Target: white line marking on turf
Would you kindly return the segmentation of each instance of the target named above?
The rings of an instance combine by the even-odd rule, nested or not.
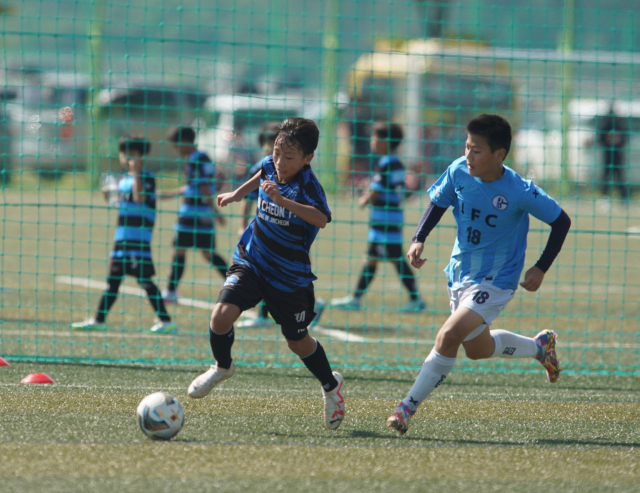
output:
[[[97,290],[104,290],[107,286],[105,282],[93,280],[88,278],[81,277],[61,276],[56,276],[56,282],[63,284],[67,284]],[[350,342],[364,342],[368,340],[363,337],[334,329],[327,329],[320,326],[315,326],[312,331],[330,336],[335,339]],[[181,305],[205,309],[212,312],[215,303],[187,298],[180,297],[177,301]],[[142,289],[129,286],[121,286],[120,291],[124,293],[140,297],[146,297],[146,293]],[[254,312],[246,311],[243,314],[245,318],[254,318],[257,316]]]

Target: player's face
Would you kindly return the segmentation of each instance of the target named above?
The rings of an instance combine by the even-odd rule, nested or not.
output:
[[[122,167],[127,170],[129,169],[129,160],[140,160],[143,156],[137,151],[129,150],[129,153],[121,152],[119,154],[119,161]]]
[[[471,176],[477,177],[486,182],[494,181],[500,178],[503,173],[503,162],[505,155],[505,149],[499,149],[492,151],[486,139],[480,136],[469,133],[466,142],[465,156],[466,156],[468,169]]]
[[[274,145],[273,152],[273,156],[278,182],[285,183],[291,181],[302,169],[306,165],[310,164],[314,154],[304,155],[300,149],[279,142]]]
[[[379,140],[374,133],[371,138],[370,144],[370,148],[373,153],[379,155],[384,155],[388,154],[387,149],[387,142],[383,140]]]

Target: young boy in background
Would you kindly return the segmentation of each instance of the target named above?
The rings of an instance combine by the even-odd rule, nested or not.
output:
[[[370,214],[367,256],[354,294],[345,297],[332,300],[330,305],[336,308],[348,310],[361,310],[361,299],[374,277],[379,260],[391,262],[396,269],[401,281],[409,293],[410,298],[400,312],[418,312],[426,310],[426,302],[420,297],[414,275],[403,256],[402,245],[403,211],[403,203],[405,192],[405,167],[396,155],[397,149],[403,138],[403,131],[398,124],[377,123],[373,126],[370,144],[371,152],[381,156],[374,170],[370,189],[359,198],[359,205],[363,207],[370,205]]]
[[[110,270],[107,280],[108,287],[101,297],[95,317],[71,325],[75,330],[106,330],[106,317],[117,297],[120,284],[125,274],[135,277],[142,288],[146,291],[148,298],[158,317],[158,321],[150,330],[157,333],[172,333],[176,331],[176,326],[167,312],[159,290],[151,279],[155,274],[151,253],[151,242],[156,213],[156,201],[155,178],[152,173],[144,169],[144,156],[150,152],[150,143],[141,137],[135,136],[123,136],[119,144],[119,159],[122,166],[128,170],[128,175],[118,183],[118,225],[116,229],[114,249],[111,253]]]
[[[186,161],[184,171],[188,183],[179,189],[159,193],[159,199],[167,199],[178,196],[184,197],[174,229],[173,247],[174,253],[166,289],[161,293],[166,303],[176,303],[178,298],[177,287],[185,269],[186,249],[195,248],[200,250],[205,260],[209,263],[225,278],[228,267],[226,262],[215,250],[215,222],[222,226],[226,224],[225,218],[218,214],[213,200],[215,173],[215,166],[206,153],[197,150],[195,143],[196,134],[192,128],[182,126],[171,129],[166,135],[176,153]]]
[[[323,189],[310,167],[319,138],[319,130],[314,121],[300,118],[288,118],[281,123],[272,156],[264,157],[260,170],[237,190],[219,195],[217,199],[220,207],[240,201],[250,192],[259,189],[258,205],[255,217],[241,237],[234,254],[234,260],[213,311],[209,330],[210,344],[216,364],[192,381],[187,394],[193,398],[201,398],[209,394],[217,384],[233,376],[235,369],[230,352],[234,341],[234,323],[243,311],[254,306],[263,299],[287,341],[289,347],[321,383],[324,402],[324,419],[326,427],[333,430],[337,429],[344,418],[345,407],[342,395],[343,377],[332,370],[322,345],[308,333],[308,326],[314,315],[314,276],[311,270],[309,250],[319,230],[332,220]]]
[[[450,262],[446,269],[452,314],[438,332],[434,347],[424,363],[409,393],[387,420],[387,425],[403,434],[407,432],[410,419],[420,405],[445,379],[456,362],[458,350],[461,344],[468,358],[475,360],[491,358],[535,358],[544,366],[549,382],[556,382],[561,371],[555,351],[556,335],[552,330],[544,330],[532,338],[502,330],[490,330],[490,326],[514,295],[524,264],[530,214],[552,227],[546,247],[537,263],[526,272],[521,286],[528,291],[538,291],[546,273],[560,251],[572,221],[556,202],[529,180],[525,180],[503,163],[510,149],[512,134],[509,122],[498,115],[483,114],[468,123],[465,156],[454,161],[440,178],[428,191],[431,201],[420,222],[407,256],[414,267],[421,268],[427,259],[421,259],[425,239],[441,218],[448,207],[452,205],[458,231]]]

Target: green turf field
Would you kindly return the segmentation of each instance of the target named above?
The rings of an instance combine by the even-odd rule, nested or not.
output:
[[[87,191],[70,175],[54,189],[21,181],[22,189],[5,189],[0,207],[2,243],[0,305],[0,355],[57,361],[202,363],[209,360],[208,320],[222,281],[196,251],[189,251],[180,293],[190,304],[170,308],[180,329],[176,336],[159,336],[145,332],[154,322],[154,314],[133,279],[127,279],[108,319],[109,332],[92,334],[73,332],[68,325],[92,315],[104,285],[117,215],[117,211],[107,208],[100,194]],[[559,334],[559,353],[568,372],[640,374],[638,323],[640,319],[640,242],[637,234],[627,232],[636,226],[635,209],[599,209],[594,201],[565,199],[560,202],[573,219],[572,229],[560,255],[538,293],[519,291],[493,326],[533,336],[542,328],[551,328]],[[326,309],[317,335],[329,351],[332,363],[348,367],[417,368],[428,354],[436,332],[450,312],[443,269],[448,261],[454,238],[453,217],[449,212],[429,239],[425,254],[430,261],[420,270],[418,281],[429,308],[423,314],[400,314],[398,310],[408,298],[392,265],[381,265],[360,313]],[[367,211],[353,206],[353,197],[345,193],[329,197],[335,220],[320,232],[312,250],[313,269],[317,276],[316,295],[326,299],[346,295],[356,285],[366,247]],[[246,364],[291,366],[297,364],[276,328],[237,331],[236,353]],[[172,256],[171,244],[178,200],[161,202],[154,232],[153,252],[158,284],[164,288]],[[225,209],[229,224],[216,230],[218,251],[228,260],[237,241],[239,203]],[[536,362],[520,360],[496,360],[477,362],[463,361],[467,369],[535,371]],[[534,264],[548,237],[548,227],[532,219],[526,268]],[[425,197],[413,197],[407,202],[404,232],[407,246],[426,203]],[[159,188],[172,189],[178,182],[172,178],[160,179]]]
[[[640,481],[640,382],[635,377],[564,375],[556,386],[547,383],[542,370],[532,375],[455,371],[413,418],[409,433],[401,438],[384,426],[385,420],[413,382],[415,371],[344,370],[347,418],[337,433],[323,429],[320,387],[305,369],[264,369],[239,366],[236,376],[200,402],[188,399],[185,389],[200,369],[177,367],[92,366],[13,362],[10,367],[0,367],[0,489],[3,493],[112,492],[304,491],[403,492],[409,491],[488,492],[637,492]],[[172,393],[185,405],[185,427],[173,441],[158,443],[147,440],[136,426],[135,409],[145,395],[160,390]],[[45,372],[57,381],[54,386],[18,384],[29,372]]]

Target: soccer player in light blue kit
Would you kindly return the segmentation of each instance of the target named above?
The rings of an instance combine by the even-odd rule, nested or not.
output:
[[[399,431],[401,435],[407,432],[410,418],[425,399],[443,382],[454,365],[461,344],[470,360],[492,358],[535,358],[544,366],[549,382],[556,382],[561,372],[555,351],[556,335],[552,330],[542,330],[534,339],[503,330],[489,330],[490,325],[514,296],[524,264],[530,214],[552,226],[549,240],[538,262],[526,272],[521,286],[528,291],[537,291],[561,248],[570,227],[571,220],[558,204],[531,181],[524,179],[503,164],[511,145],[511,128],[507,120],[497,115],[483,114],[468,123],[465,156],[454,161],[440,178],[428,191],[431,201],[420,222],[407,256],[414,267],[421,268],[427,260],[422,258],[425,239],[441,218],[448,207],[452,207],[458,230],[450,262],[446,269],[452,314],[438,332],[435,343],[408,395],[387,420],[387,425]]]

